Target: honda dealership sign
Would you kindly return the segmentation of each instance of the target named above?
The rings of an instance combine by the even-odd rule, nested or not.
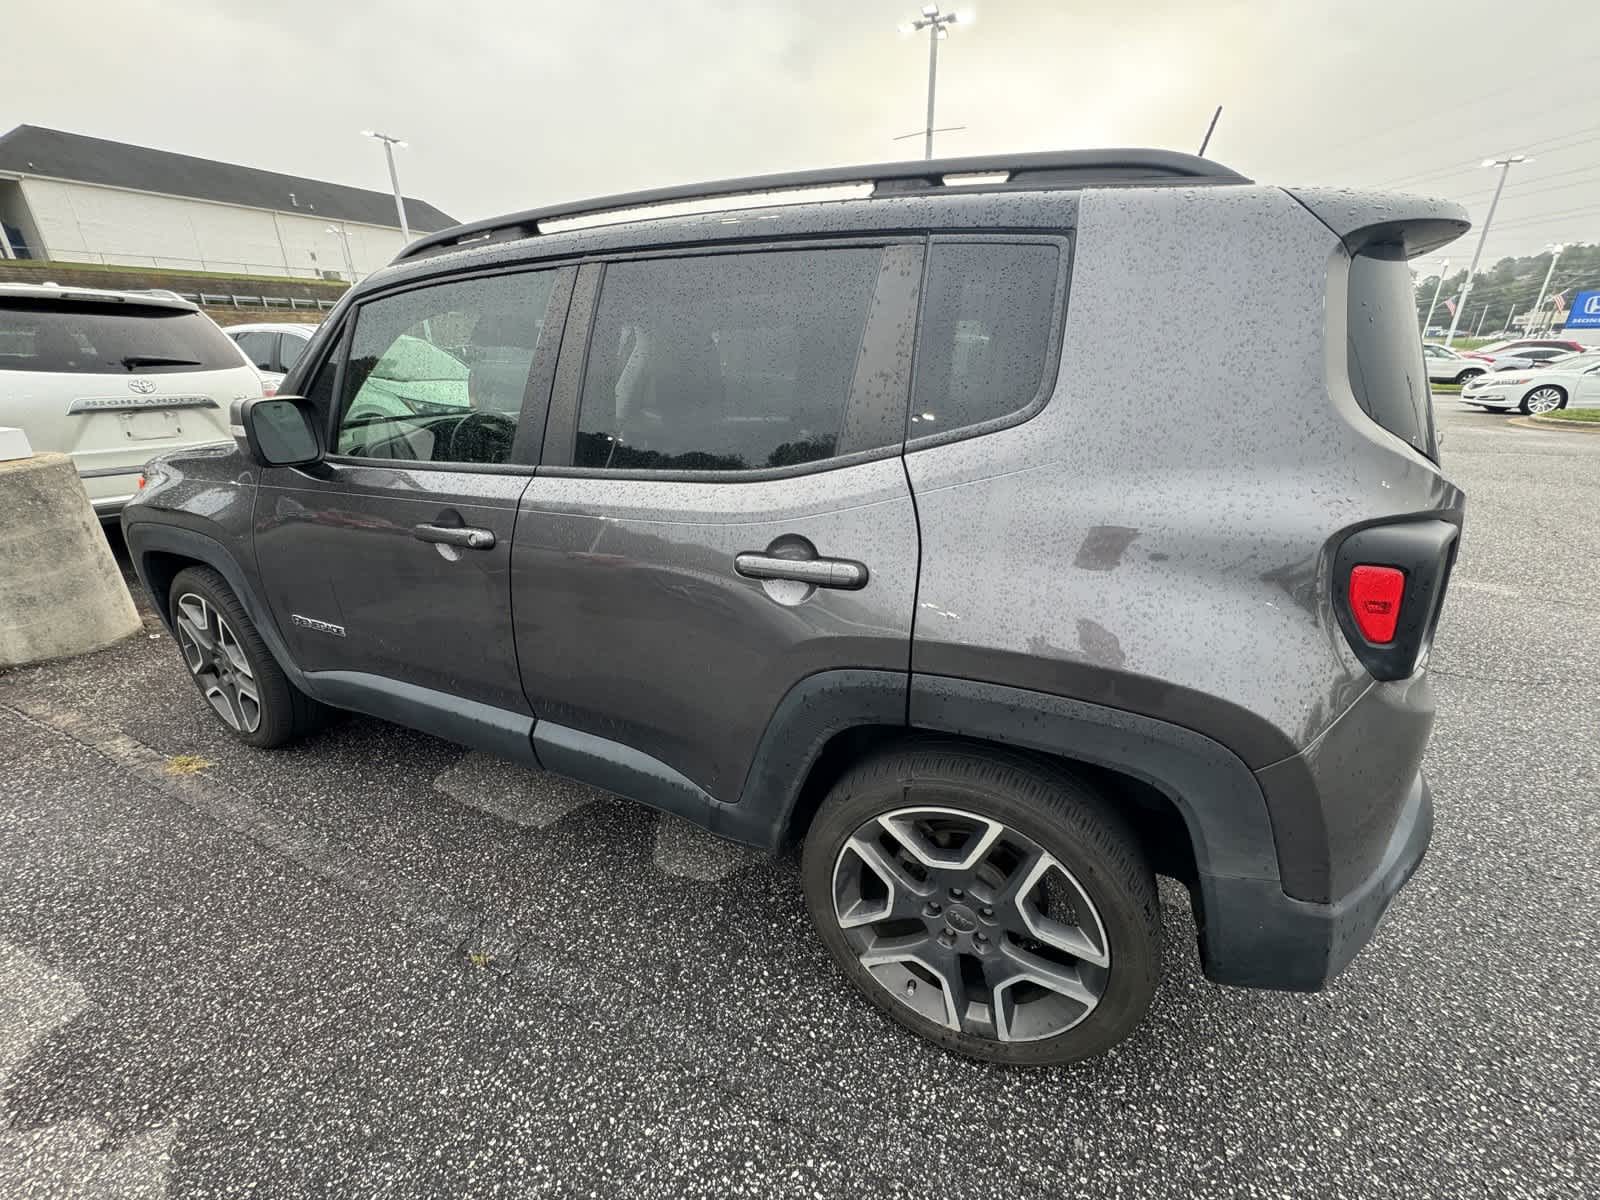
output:
[[[1568,330],[1579,329],[1600,329],[1600,290],[1591,290],[1578,293],[1574,299],[1564,327]]]

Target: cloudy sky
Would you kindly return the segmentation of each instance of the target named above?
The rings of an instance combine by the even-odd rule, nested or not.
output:
[[[708,178],[920,155],[920,142],[891,140],[923,125],[927,41],[895,33],[922,0],[670,0],[551,3],[533,0],[2,0],[8,49],[0,85],[0,129],[27,122],[379,189],[388,187],[379,147],[357,133],[373,126],[410,139],[399,160],[404,188],[463,220],[589,195]],[[1587,0],[1528,0],[1516,5],[1429,0],[971,0],[978,20],[941,44],[938,124],[967,127],[938,139],[941,155],[1132,144],[1195,151],[1215,105],[1226,106],[1210,154],[1260,181],[1397,186],[1461,199],[1481,223],[1495,179],[1480,159],[1525,150],[1538,160],[1514,169],[1484,261],[1562,240],[1600,241],[1600,7]]]

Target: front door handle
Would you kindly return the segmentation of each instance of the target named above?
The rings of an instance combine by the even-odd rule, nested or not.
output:
[[[868,582],[868,571],[865,565],[857,561],[832,558],[794,559],[757,552],[742,552],[735,556],[735,568],[738,574],[747,578],[799,581],[813,586],[857,591]]]
[[[496,545],[496,539],[492,530],[468,527],[451,527],[428,524],[419,524],[414,527],[413,534],[418,540],[476,550],[490,550]]]

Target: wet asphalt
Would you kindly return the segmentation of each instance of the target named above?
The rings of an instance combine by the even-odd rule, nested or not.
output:
[[[1200,976],[1186,897],[1166,886],[1165,978],[1147,1021],[1103,1059],[1066,1069],[1024,1073],[974,1065],[925,1046],[882,1020],[840,980],[809,930],[792,859],[770,860],[712,840],[682,822],[395,727],[355,717],[297,747],[267,754],[234,747],[202,707],[159,623],[102,654],[0,676],[0,1197],[91,1196],[1275,1196],[1538,1197],[1591,1195],[1600,1177],[1600,629],[1600,436],[1530,429],[1441,400],[1446,469],[1469,493],[1468,529],[1432,662],[1440,712],[1428,761],[1439,827],[1428,859],[1356,964],[1325,993],[1303,996],[1220,989]]]

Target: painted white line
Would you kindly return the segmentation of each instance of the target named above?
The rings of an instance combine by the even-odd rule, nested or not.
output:
[[[1519,598],[1522,593],[1517,589],[1504,585],[1469,579],[1458,578],[1452,581],[1452,586],[1507,598]]]
[[[671,875],[707,882],[716,882],[726,878],[756,857],[756,852],[716,836],[683,818],[664,812],[657,814],[653,859],[658,868]]]
[[[513,824],[540,829],[548,828],[572,811],[594,802],[607,799],[604,793],[553,774],[532,771],[488,754],[474,751],[467,754],[434,780],[434,786],[458,802]]]
[[[175,1122],[127,1138],[114,1149],[106,1149],[110,1131],[91,1119],[78,1117],[41,1127],[6,1129],[8,1111],[0,1106],[0,1194],[8,1197],[57,1196],[110,1196],[157,1200],[167,1194],[171,1149],[178,1129]],[[0,1100],[9,1094],[12,1078],[28,1057],[56,1030],[90,1007],[82,987],[22,948],[0,940]]]

